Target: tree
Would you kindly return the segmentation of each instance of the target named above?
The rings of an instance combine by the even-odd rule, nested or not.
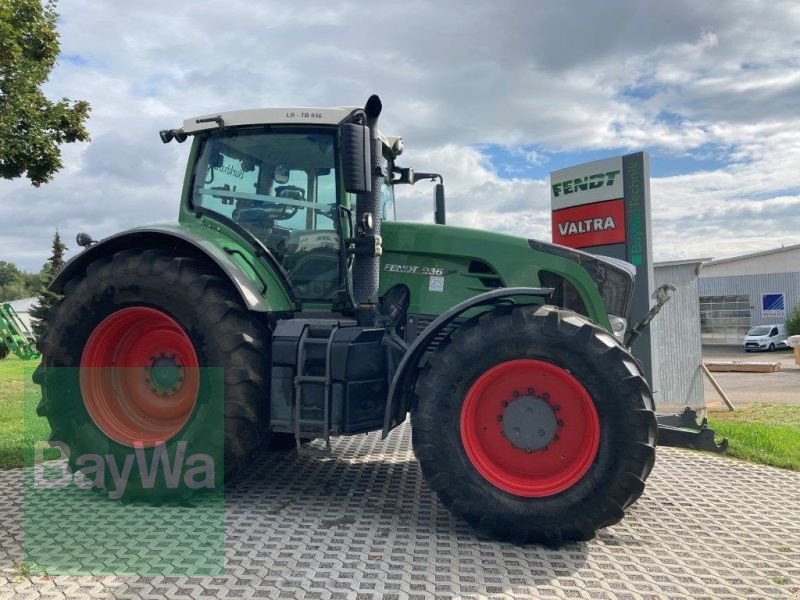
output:
[[[64,266],[64,254],[67,248],[61,239],[57,229],[52,240],[52,253],[42,271],[42,280],[43,288],[38,297],[38,301],[29,313],[32,319],[32,325],[33,331],[37,338],[42,336],[47,331],[49,313],[53,306],[60,300],[61,296],[49,290],[49,285]]]
[[[65,98],[55,103],[46,98],[40,88],[46,82],[58,56],[60,46],[56,23],[56,0],[24,0],[1,0],[0,5],[0,178],[12,179],[26,175],[35,187],[50,181],[55,173],[63,166],[59,144],[90,140],[89,134],[84,124],[91,109],[86,101],[73,102]]]
[[[789,336],[800,335],[800,302],[794,308],[790,314],[786,321],[787,332]]]
[[[4,261],[0,261],[0,287],[4,287],[17,281],[22,277],[22,273],[16,265],[12,263]]]
[[[0,261],[0,302],[5,302],[35,296],[39,292],[44,275],[41,273],[30,273],[20,270],[17,266],[12,263],[4,261]]]
[[[0,302],[8,301],[26,297],[27,285],[30,275],[21,271],[17,266],[10,262],[0,261]],[[27,294],[29,296],[34,294]]]

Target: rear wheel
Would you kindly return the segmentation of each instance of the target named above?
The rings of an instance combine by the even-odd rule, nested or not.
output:
[[[53,433],[51,439],[67,445],[73,470],[80,470],[79,456],[112,454],[122,461],[141,444],[149,462],[158,443],[163,441],[170,457],[182,440],[189,455],[193,444],[209,448],[215,446],[220,458],[224,458],[224,476],[228,479],[241,470],[256,449],[266,441],[265,408],[269,393],[269,328],[247,311],[228,282],[202,262],[160,250],[127,250],[91,263],[85,275],[70,280],[65,287],[65,297],[53,309],[50,328],[38,345],[44,357],[35,379],[42,387],[42,400],[37,412],[48,418]],[[152,489],[142,489],[135,461],[126,496],[159,495]],[[215,477],[221,482],[223,470],[216,465]],[[105,473],[105,482],[111,481],[110,473]]]
[[[553,307],[520,307],[495,310],[459,328],[433,355],[417,383],[417,402],[412,412],[413,445],[427,480],[446,506],[487,537],[522,542],[543,542],[555,546],[566,540],[590,540],[597,530],[621,520],[625,509],[640,496],[655,458],[656,424],[650,391],[634,360],[607,332],[576,314]]]
[[[147,446],[172,439],[181,431],[195,411],[200,383],[199,362],[190,337],[171,316],[154,308],[138,306],[120,309],[105,317],[93,330],[83,349],[79,377],[79,385],[85,409],[93,422],[106,436],[123,445],[131,447],[138,441]]]

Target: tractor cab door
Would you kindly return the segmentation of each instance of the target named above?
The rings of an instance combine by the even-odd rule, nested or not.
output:
[[[202,142],[193,184],[193,205],[214,216],[234,223],[265,246],[284,270],[297,301],[317,304],[334,302],[343,286],[341,226],[338,207],[339,189],[335,134],[323,131],[279,131],[254,129],[226,130],[208,135]]]

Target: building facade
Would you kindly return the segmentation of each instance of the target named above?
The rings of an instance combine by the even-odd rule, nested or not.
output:
[[[698,284],[700,323],[703,344],[742,344],[747,330],[756,325],[782,324],[791,312],[800,302],[800,243],[782,248],[725,259],[709,261],[703,264]]]

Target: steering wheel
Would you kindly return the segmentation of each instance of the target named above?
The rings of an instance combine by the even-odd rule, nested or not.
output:
[[[280,221],[289,219],[298,213],[299,207],[291,205],[279,204],[269,205],[262,208],[269,216],[273,220]]]
[[[235,220],[241,223],[247,223],[257,225],[262,225],[276,221],[285,220],[290,218],[296,214],[299,208],[295,206],[287,205],[277,203],[275,204],[265,204],[261,206],[248,208],[239,209]]]
[[[278,198],[284,198],[290,200],[305,201],[305,190],[297,186],[289,185],[275,187],[275,196]],[[296,215],[300,207],[293,205],[284,205],[276,202],[275,205],[266,206],[266,210],[271,211],[276,207],[280,207],[280,211],[273,213],[272,220],[287,220]]]
[[[301,289],[304,295],[312,293],[326,299],[335,294],[339,286],[339,252],[337,248],[320,247],[291,255],[291,264],[286,264],[290,281]]]

